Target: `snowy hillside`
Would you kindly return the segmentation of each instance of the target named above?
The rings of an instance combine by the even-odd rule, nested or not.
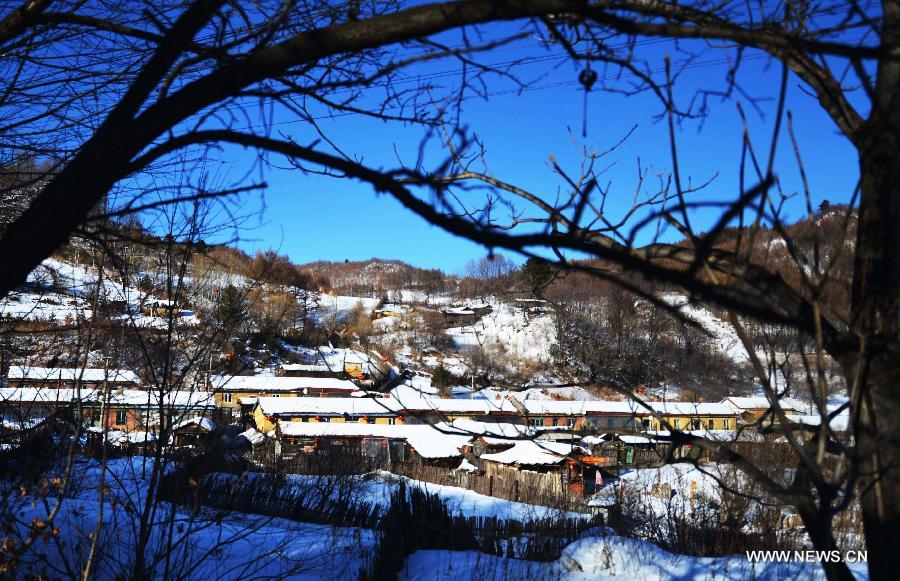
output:
[[[549,363],[551,359],[551,350],[556,341],[556,328],[553,316],[547,313],[532,315],[524,309],[495,299],[486,302],[493,310],[472,325],[447,329],[447,333],[457,345],[467,348],[482,347],[492,350],[499,355],[513,361]]]

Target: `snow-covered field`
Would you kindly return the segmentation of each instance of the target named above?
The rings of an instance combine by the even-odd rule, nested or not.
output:
[[[253,578],[306,579],[355,579],[372,554],[376,538],[372,530],[311,524],[241,513],[225,513],[203,510],[196,514],[162,503],[149,518],[155,524],[145,552],[152,577],[239,579]],[[815,564],[752,564],[742,555],[717,558],[699,558],[672,554],[646,542],[616,536],[601,528],[566,546],[560,558],[546,563],[492,556],[474,551],[424,550],[409,556],[400,575],[401,579],[727,579],[769,578],[824,579],[823,571]],[[43,535],[21,560],[17,574],[65,578],[79,571],[90,552],[91,535],[102,521],[95,564],[96,579],[113,579],[130,569],[152,464],[140,457],[111,460],[103,481],[107,491],[102,503],[97,499],[101,473],[97,460],[79,460],[75,469],[76,481],[53,524],[59,533]],[[462,489],[407,480],[408,484],[439,495],[454,513],[526,520],[552,515],[552,510],[488,497]],[[353,491],[368,502],[385,505],[402,478],[385,473],[359,478]],[[34,522],[45,520],[56,500],[49,496],[46,503],[26,496],[19,499],[20,532]],[[316,487],[315,476],[288,476],[287,484],[301,488]],[[680,470],[659,477],[665,480],[703,478]],[[852,566],[857,578],[867,578],[864,565]]]
[[[537,579],[596,580],[725,580],[743,581],[749,579],[825,579],[824,573],[818,565],[786,563],[752,564],[742,555],[717,558],[704,558],[675,555],[649,543],[614,535],[585,537],[567,546],[559,559],[546,563],[498,557],[472,551],[419,551],[410,556],[399,578],[410,581],[472,579],[509,580]],[[865,565],[855,564],[850,568],[859,580],[867,578]]]
[[[286,578],[297,579],[339,579],[356,578],[374,544],[373,532],[365,529],[334,527],[238,513],[227,514],[204,511],[196,515],[163,502],[150,517],[153,528],[145,553],[152,578],[206,579]],[[99,463],[93,460],[80,461],[75,469],[75,484],[70,497],[65,499],[53,524],[59,533],[42,536],[22,558],[17,573],[22,576],[44,574],[46,578],[69,578],[84,565],[90,550],[91,536],[102,521],[95,565],[96,579],[128,578],[135,549],[151,465],[141,457],[112,460],[103,479],[108,490],[103,502],[97,501],[101,472]],[[27,497],[21,499],[19,516],[20,532],[37,520],[44,521],[57,500],[49,497],[46,502]]]

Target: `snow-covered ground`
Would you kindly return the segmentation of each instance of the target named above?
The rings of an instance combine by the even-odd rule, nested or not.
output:
[[[316,318],[323,323],[332,320],[339,322],[347,321],[355,309],[361,307],[364,312],[371,315],[379,301],[375,298],[344,296],[332,295],[321,293],[316,293]]]
[[[551,314],[530,315],[523,309],[498,300],[492,300],[487,302],[494,309],[472,325],[448,329],[447,332],[457,345],[468,347],[484,346],[517,362],[529,361],[547,363],[551,360],[551,349],[556,342],[556,326]]]
[[[240,579],[253,578],[304,579],[354,579],[372,556],[376,537],[372,530],[350,527],[334,527],[241,513],[202,510],[196,514],[161,503],[151,521],[155,523],[145,553],[152,577]],[[825,578],[820,567],[812,563],[751,564],[744,555],[716,558],[699,558],[672,554],[648,543],[613,535],[605,529],[591,529],[584,537],[567,546],[558,560],[543,562],[497,557],[474,551],[423,550],[411,554],[401,572],[400,579],[670,579]],[[19,576],[40,575],[59,579],[80,571],[90,550],[92,533],[102,521],[95,566],[96,579],[110,579],[129,574],[152,463],[141,457],[110,460],[103,484],[107,489],[102,503],[97,498],[101,474],[99,461],[81,459],[76,463],[74,484],[54,523],[50,534],[42,536],[22,559],[16,572]],[[385,472],[357,478],[351,487],[358,499],[385,507],[401,481],[440,496],[453,514],[525,521],[559,514],[556,510],[484,496],[464,489],[409,480]],[[19,532],[46,518],[56,501],[51,495],[46,502],[26,496],[18,499]],[[705,478],[679,468],[658,476],[665,481],[696,483],[702,491],[709,490]],[[284,483],[302,490],[331,490],[317,481],[324,477],[289,475]],[[867,577],[864,565],[852,565],[853,572],[860,580]],[[636,483],[636,477],[625,477],[623,481]]]
[[[58,324],[70,323],[82,318],[92,318],[92,312],[87,301],[81,298],[54,292],[15,292],[11,293],[0,301],[0,314],[6,319],[36,321],[54,321]]]
[[[701,306],[691,303],[686,296],[676,293],[666,293],[659,298],[678,309],[685,317],[698,323],[712,336],[715,344],[719,351],[738,363],[745,363],[749,361],[747,352],[734,329],[730,323],[721,319],[709,310]]]
[[[365,529],[333,527],[239,513],[216,513],[202,510],[198,516],[177,508],[170,514],[171,507],[163,502],[151,518],[154,524],[146,552],[150,578],[222,579],[270,578],[313,579],[339,579],[356,578],[374,544],[373,532]],[[101,471],[97,460],[84,460],[77,463],[71,497],[62,501],[61,510],[52,524],[59,532],[40,538],[21,560],[16,574],[23,576],[44,574],[46,578],[68,578],[82,567],[90,550],[90,536],[102,521],[95,567],[96,579],[129,578],[152,463],[139,457],[111,460],[103,480],[108,493],[102,503],[97,500]],[[20,532],[37,520],[44,522],[57,501],[50,496],[48,504],[26,497],[21,499],[19,510]]]
[[[790,563],[751,564],[744,555],[715,558],[704,558],[675,555],[649,543],[614,535],[584,537],[568,545],[559,559],[546,563],[492,556],[473,551],[418,551],[409,557],[399,579],[413,581],[471,579],[510,580],[535,579],[600,580],[615,580],[638,579],[648,581],[669,579],[690,580],[803,579],[825,579],[824,573],[819,565]],[[867,579],[865,564],[854,564],[851,568],[858,579]]]

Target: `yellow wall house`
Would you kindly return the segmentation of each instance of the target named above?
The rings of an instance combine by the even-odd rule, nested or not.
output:
[[[686,431],[699,430],[736,430],[738,412],[723,404],[719,403],[660,402],[649,402],[650,407],[655,411],[651,414],[645,410],[637,415],[645,429],[655,431],[665,430],[664,421],[669,423],[673,429]]]
[[[240,408],[239,401],[263,397],[346,397],[360,388],[352,381],[326,377],[248,376],[229,376],[215,375],[210,377],[210,389],[215,392],[216,407],[236,411]]]
[[[262,397],[257,400],[253,413],[253,419],[259,431],[266,433],[274,429],[279,422],[338,423],[350,423],[392,425],[404,423],[401,406],[396,400],[363,398],[282,398]]]
[[[741,420],[746,423],[752,423],[757,421],[770,411],[771,405],[770,401],[765,397],[736,397],[732,396],[724,399],[720,402],[740,414]],[[796,400],[785,398],[778,401],[779,405],[786,415],[790,416],[800,413],[804,413],[808,406]],[[774,418],[774,414],[770,414]]]

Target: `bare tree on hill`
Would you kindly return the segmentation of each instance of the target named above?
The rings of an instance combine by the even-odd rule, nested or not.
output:
[[[768,492],[797,508],[817,549],[831,548],[830,517],[858,496],[862,499],[872,578],[890,578],[900,565],[900,446],[897,439],[900,410],[900,194],[900,2],[782,2],[778,3],[542,0],[442,2],[409,7],[401,3],[261,2],[251,8],[221,0],[91,3],[37,0],[0,11],[0,63],[6,83],[0,95],[0,144],[52,160],[52,178],[0,239],[0,293],[6,294],[71,235],[107,195],[120,212],[132,212],[157,203],[140,199],[142,179],[184,151],[199,157],[220,143],[261,151],[261,160],[284,155],[300,170],[360,180],[443,229],[493,248],[535,256],[537,247],[548,250],[560,268],[586,271],[640,292],[617,274],[572,263],[566,253],[592,256],[675,288],[726,311],[749,347],[744,318],[797,330],[841,365],[849,389],[852,438],[841,440],[825,422],[806,441],[786,430],[802,461],[796,481],[786,489],[727,446],[672,431],[673,441],[701,445],[755,477]],[[509,67],[493,67],[479,57],[526,34],[553,41],[582,68],[581,84],[587,89],[656,96],[670,138],[672,169],[655,193],[622,216],[611,216],[601,201],[614,190],[600,186],[593,152],[575,172],[553,163],[563,194],[529,191],[528,186],[498,179],[469,155],[471,141],[454,120],[446,163],[429,169],[416,162],[390,169],[371,167],[330,143],[315,120],[321,115],[353,114],[432,127],[452,118],[460,101],[495,78],[514,76]],[[816,252],[812,263],[794,254],[791,236],[781,236],[798,272],[794,285],[748,255],[759,223],[784,231],[775,152],[793,145],[802,169],[802,157],[791,130],[785,95],[798,83],[858,153],[860,183],[851,201],[859,211],[846,313],[821,300],[824,289],[834,282],[833,261]],[[781,79],[769,87],[777,100],[771,141],[760,151],[746,135],[740,188],[718,207],[719,220],[705,233],[690,222],[697,188],[682,175],[677,123],[705,115],[711,97],[742,96],[742,65],[758,54],[777,63]],[[436,59],[454,59],[467,73],[456,97],[436,109],[428,80],[410,86],[398,82],[405,68]],[[730,64],[725,78],[681,108],[678,73],[708,52]],[[641,55],[640,41],[660,38],[678,42],[687,59],[652,64]],[[277,105],[319,137],[301,142],[278,132],[266,113]],[[262,184],[246,182],[212,190],[196,186],[173,193],[168,201],[233,195]],[[636,231],[663,223],[679,232],[683,241],[636,244]],[[827,415],[820,361],[812,359],[809,389],[822,415]],[[455,192],[477,184],[487,192],[487,204],[463,209]],[[825,449],[840,449],[838,476],[822,472]],[[777,418],[784,419],[761,362],[754,362]],[[500,216],[504,200],[531,207],[529,215]],[[440,33],[464,29],[460,45],[447,45]],[[849,578],[846,565],[826,564],[830,578]],[[738,237],[723,245],[723,232],[738,223]],[[524,23],[515,31],[491,25],[503,20]],[[588,64],[610,71],[600,77]]]

